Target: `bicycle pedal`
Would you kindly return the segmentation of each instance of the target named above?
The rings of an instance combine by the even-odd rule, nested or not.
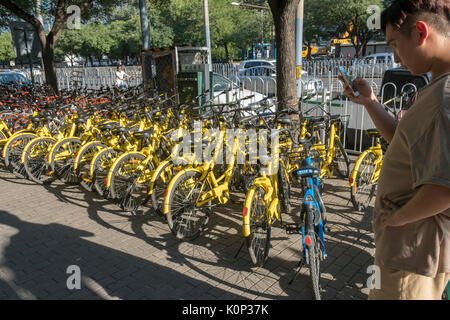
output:
[[[327,227],[325,230],[327,231],[325,232],[337,232],[342,231],[338,228],[331,228]]]
[[[285,226],[284,227],[287,234],[301,234],[301,229],[299,224],[295,224],[295,223],[293,224],[285,224]]]

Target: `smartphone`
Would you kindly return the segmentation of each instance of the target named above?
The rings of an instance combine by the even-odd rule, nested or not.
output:
[[[339,66],[339,71],[343,77],[346,83],[349,87],[353,89],[354,93],[354,94],[356,97],[359,96],[359,92],[357,92],[352,83],[352,81],[350,77],[347,73],[343,66]]]

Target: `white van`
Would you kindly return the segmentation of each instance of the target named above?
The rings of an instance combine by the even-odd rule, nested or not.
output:
[[[397,63],[395,63],[394,54],[392,53],[379,53],[375,54],[372,54],[365,57],[360,61],[360,63],[365,64],[375,65],[376,64],[387,64],[389,68],[396,68],[401,66]]]

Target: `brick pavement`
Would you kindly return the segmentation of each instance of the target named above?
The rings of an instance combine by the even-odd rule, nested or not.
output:
[[[122,212],[113,204],[76,186],[70,186],[57,182],[47,186],[36,185],[32,182],[17,178],[0,167],[0,299],[312,299],[309,272],[304,266],[293,283],[289,285],[289,281],[293,276],[300,257],[300,236],[289,235],[276,224],[272,231],[272,245],[267,263],[261,268],[252,267],[250,258],[245,246],[235,258],[237,252],[243,241],[241,234],[241,206],[236,204],[218,207],[205,234],[192,243],[180,242],[174,238],[164,220],[154,215],[135,215]],[[332,179],[325,182],[324,198],[329,214],[330,227],[338,227],[342,231],[325,235],[328,258],[321,263],[323,294],[323,299],[367,299],[367,267],[372,264],[374,251],[370,211],[363,214],[353,210],[349,201],[349,190],[345,181]],[[66,282],[70,275],[66,272],[69,265],[78,265],[81,271],[81,289],[67,290]]]

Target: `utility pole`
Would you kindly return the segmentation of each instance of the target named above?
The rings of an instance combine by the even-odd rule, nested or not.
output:
[[[304,7],[304,0],[300,0],[296,13],[295,26],[295,35],[296,65],[296,72],[297,92],[297,96],[299,99],[301,98],[302,88],[301,76],[302,72],[302,58],[303,36],[303,29]]]
[[[150,29],[147,11],[146,0],[139,0],[139,4],[140,20],[141,24],[142,40],[142,50],[146,50],[150,49]]]
[[[208,0],[203,0],[203,7],[205,31],[206,45],[208,49],[208,59],[209,71],[212,71],[212,64],[211,49],[210,32],[209,19],[209,15]]]

